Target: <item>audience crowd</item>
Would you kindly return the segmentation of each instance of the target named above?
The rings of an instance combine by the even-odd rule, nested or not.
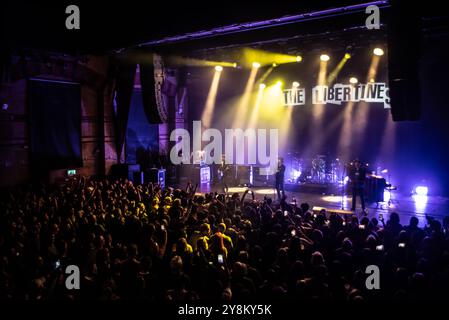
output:
[[[419,227],[418,218],[412,217],[408,225],[401,225],[397,212],[389,214],[387,221],[353,216],[340,216],[322,211],[314,213],[308,203],[297,204],[284,199],[279,203],[267,197],[257,200],[251,190],[241,194],[196,193],[196,188],[189,184],[185,189],[163,188],[154,184],[136,185],[126,180],[115,181],[90,179],[82,177],[56,187],[27,187],[4,192],[0,201],[0,300],[81,300],[86,299],[109,300],[190,301],[249,301],[303,299],[333,300],[447,298],[449,285],[449,217],[442,220],[428,219],[426,227]],[[67,290],[65,269],[70,264],[80,268],[80,290]],[[380,290],[369,290],[366,285],[368,265],[378,266],[380,273]]]

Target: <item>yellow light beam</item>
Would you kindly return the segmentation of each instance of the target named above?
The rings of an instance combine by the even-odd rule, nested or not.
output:
[[[178,56],[171,56],[167,58],[167,63],[171,65],[189,66],[196,67],[221,66],[224,67],[235,67],[237,63],[233,62],[223,61],[215,61],[198,59]]]
[[[346,54],[345,54],[336,67],[332,71],[329,75],[327,79],[327,83],[328,85],[332,84],[334,80],[335,80],[339,73],[342,69],[346,63],[350,58],[350,55]]]
[[[309,126],[309,136],[313,136],[315,138],[308,145],[305,151],[306,155],[309,152],[315,153],[316,149],[322,142],[321,140],[325,138],[321,136],[322,130],[322,124],[324,109],[324,104],[316,104],[312,106],[312,122]],[[317,85],[322,86],[327,85],[326,79],[329,56],[325,55],[320,55],[320,63],[318,77],[317,81]],[[322,57],[326,56],[327,58]]]
[[[210,87],[205,106],[202,116],[201,120],[203,124],[208,129],[211,125],[213,113],[215,107],[215,103],[219,84],[219,82],[221,75],[221,71],[216,70]]]
[[[264,84],[260,84],[259,87],[259,88],[254,105],[253,109],[251,113],[250,119],[248,123],[248,128],[256,128],[257,126],[257,119],[261,103],[263,98],[265,86]]]
[[[354,102],[349,101],[345,107],[345,110],[343,116],[343,124],[340,133],[338,145],[337,149],[337,153],[342,159],[345,162],[349,161],[351,156],[350,152],[352,148],[351,149],[352,143],[352,136],[351,131],[353,123],[352,122]]]
[[[317,85],[325,85],[327,84],[326,80],[327,70],[327,61],[322,61],[321,59],[320,64],[319,72],[318,76]]]
[[[326,79],[327,69],[327,61],[320,60],[320,65],[317,84],[317,85],[322,86],[327,85]],[[313,111],[313,118],[315,122],[320,122],[324,108],[322,104],[318,104],[320,105],[315,105]]]
[[[360,101],[357,106],[352,123],[354,134],[357,137],[363,138],[365,134],[368,122],[369,110],[368,103],[364,101]],[[371,82],[376,78],[376,76],[380,59],[380,56],[374,55],[373,54],[369,68],[366,79],[366,83]]]
[[[366,82],[370,82],[371,80],[376,78],[378,67],[380,59],[380,56],[376,55],[373,55],[372,58],[369,69],[368,74],[366,80]]]
[[[295,55],[291,55],[261,50],[250,48],[244,48],[242,54],[242,64],[248,67],[255,61],[259,62],[261,66],[276,64],[278,65],[282,64],[295,62],[296,63],[302,61],[302,57]]]
[[[268,68],[257,81],[257,84],[265,83],[264,82],[266,79],[271,73],[274,69],[276,67],[272,66]]]
[[[257,73],[259,68],[254,66],[251,70],[245,89],[236,111],[235,116],[233,123],[232,128],[242,128],[243,124],[244,124],[246,119],[245,115],[249,114],[246,111],[249,105],[250,98],[252,93]]]
[[[280,129],[280,138],[281,142],[279,147],[281,150],[285,147],[286,143],[289,139],[290,129],[292,121],[292,117],[294,106],[288,105],[283,108],[283,113],[286,113],[282,116],[281,120]],[[291,90],[295,90],[299,87],[299,83],[297,82],[293,82]]]

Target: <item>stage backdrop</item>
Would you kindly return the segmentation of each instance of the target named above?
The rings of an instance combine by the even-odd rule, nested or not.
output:
[[[81,149],[81,109],[80,88],[79,84],[36,79],[28,81],[27,90],[27,102],[29,111],[30,137],[30,154],[32,166],[34,173],[40,175],[51,169],[75,168],[82,166]]]
[[[345,163],[355,158],[360,158],[374,169],[388,169],[388,179],[406,193],[410,191],[417,185],[428,185],[431,194],[449,195],[449,148],[449,112],[447,106],[446,92],[448,87],[447,67],[448,63],[447,55],[449,51],[446,44],[437,44],[428,40],[428,49],[420,61],[422,108],[422,118],[418,121],[393,122],[390,110],[384,102],[344,102],[340,104],[327,103],[323,105],[314,104],[312,100],[313,89],[319,81],[320,62],[317,54],[305,54],[303,62],[280,65],[272,70],[263,81],[266,86],[261,104],[256,108],[256,103],[260,80],[271,66],[263,66],[258,71],[252,94],[243,107],[241,103],[250,73],[250,69],[225,68],[221,74],[211,123],[211,127],[222,131],[227,128],[247,128],[254,110],[256,110],[256,128],[279,128],[280,155],[287,158],[290,153],[307,160],[318,155],[324,155],[332,159],[338,158]],[[191,118],[196,121],[201,119],[209,90],[214,74],[213,68],[190,68],[191,80],[189,85]],[[361,85],[368,83],[372,62],[372,55],[369,48],[360,48],[344,66],[333,81],[334,84],[349,85],[349,77],[356,77]],[[274,93],[273,87],[278,81],[282,82],[282,89],[291,89],[293,81],[299,82],[299,88],[303,88],[306,96],[303,104],[291,107],[278,105],[269,100]],[[374,81],[388,85],[387,51],[378,64]],[[331,59],[327,65],[327,76],[334,71],[345,53],[329,50]]]

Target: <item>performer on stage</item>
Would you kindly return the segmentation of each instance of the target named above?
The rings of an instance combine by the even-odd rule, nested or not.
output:
[[[217,169],[217,173],[219,178],[219,180],[221,183],[222,188],[226,189],[228,188],[227,183],[228,183],[230,179],[231,167],[230,165],[226,164],[225,159],[225,155],[222,155],[222,159],[220,164]]]
[[[356,197],[359,196],[361,201],[362,210],[365,211],[365,207],[364,190],[366,175],[366,170],[361,164],[360,160],[356,159],[353,166],[351,168],[349,177],[352,184],[352,206],[351,210],[354,211],[356,207]]]
[[[284,164],[283,163],[283,158],[279,158],[278,161],[278,166],[275,178],[276,180],[276,188],[278,199],[281,200],[281,192],[282,194],[282,198],[285,198],[284,181],[285,169],[286,169]]]

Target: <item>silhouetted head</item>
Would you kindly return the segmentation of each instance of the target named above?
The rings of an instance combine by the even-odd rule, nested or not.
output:
[[[395,224],[399,224],[400,219],[398,213],[394,212],[392,214],[391,212],[390,219],[389,217],[390,222]]]
[[[413,217],[410,218],[410,222],[409,223],[411,227],[417,227],[419,223],[419,222],[418,218],[413,216]]]

